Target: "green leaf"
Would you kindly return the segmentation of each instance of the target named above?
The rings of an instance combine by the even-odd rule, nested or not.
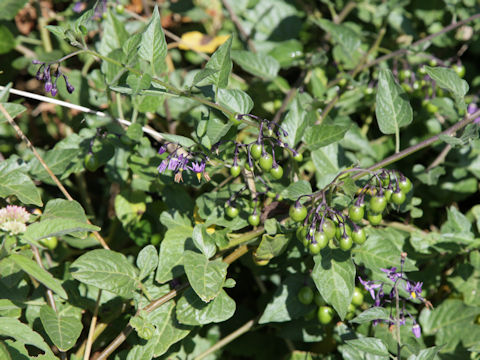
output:
[[[87,235],[82,232],[89,231],[100,231],[99,227],[87,223],[87,219],[83,209],[78,202],[61,199],[53,199],[47,203],[43,214],[40,221],[32,224],[28,226],[26,231],[22,237],[27,241],[37,241],[44,238],[54,236],[59,236],[67,234],[77,237],[84,237]]]
[[[400,128],[409,125],[413,119],[413,112],[405,91],[402,87],[397,84],[393,75],[390,70],[380,69],[376,99],[376,109],[375,111],[378,124],[381,132],[385,134],[398,134]]]
[[[261,324],[272,322],[284,322],[296,319],[310,312],[314,307],[313,305],[307,306],[301,303],[298,299],[298,292],[304,285],[305,276],[298,274],[287,277],[276,290],[272,298],[267,305],[258,323]]]
[[[265,79],[270,80],[276,77],[280,68],[280,65],[276,59],[268,55],[259,53],[253,53],[248,51],[242,50],[237,50],[230,52],[233,59],[242,69],[251,74]]]
[[[289,110],[284,119],[282,123],[282,127],[288,134],[288,136],[284,138],[285,142],[292,148],[294,148],[302,138],[305,129],[307,124],[306,119],[306,113],[302,107],[299,100],[297,95],[292,102]]]
[[[128,353],[126,360],[136,360],[140,359],[145,360],[149,360],[153,358],[155,350],[155,348],[160,341],[160,336],[157,331],[152,337],[152,338],[147,341],[146,344],[137,345],[133,346],[131,350]]]
[[[122,222],[123,226],[127,226],[133,223],[137,223],[145,212],[146,210],[146,196],[145,192],[141,191],[133,191],[129,189],[121,192],[115,197],[115,212],[118,219]]]
[[[351,124],[338,125],[332,124],[321,124],[319,125],[315,125],[310,128],[305,132],[304,139],[307,145],[311,150],[315,150],[328,145],[336,142],[342,140],[344,136],[349,129]]]
[[[310,194],[313,192],[313,191],[309,182],[305,180],[300,180],[290,184],[286,189],[282,191],[282,194],[284,194],[285,198],[292,200],[297,200],[297,198],[303,195]]]
[[[2,105],[12,118],[15,118],[26,110],[26,107],[20,104],[12,103],[1,102]],[[7,121],[7,119],[3,113],[4,112],[0,112],[0,124],[6,121]]]
[[[395,266],[400,269],[401,252],[403,252],[403,247],[408,235],[408,234],[392,228],[387,228],[383,229],[379,228],[368,227],[366,230],[368,240],[362,246],[356,246],[352,251],[354,259],[357,264],[362,264],[369,269],[375,272],[378,272],[380,268],[390,268]],[[407,257],[404,264],[404,271],[411,271],[416,270],[413,260]]]
[[[232,317],[235,311],[236,307],[235,301],[222,289],[217,297],[212,301],[207,304],[200,299],[192,289],[188,289],[178,301],[176,309],[176,315],[179,322],[188,325],[201,325],[222,322]]]
[[[43,326],[51,341],[62,351],[67,351],[74,346],[82,331],[83,327],[81,320],[73,316],[64,316],[58,315],[50,306],[42,306],[40,310],[40,318]]]
[[[56,175],[62,175],[63,173],[67,173],[67,169],[71,166],[72,162],[78,157],[79,150],[71,148],[67,149],[56,146],[56,147],[46,152],[43,159],[52,172]],[[53,181],[50,176],[42,165],[37,158],[33,158],[30,164],[30,173],[36,178],[44,182],[48,183],[53,184]]]
[[[354,318],[355,319],[350,320],[351,322],[360,324],[367,323],[368,323],[374,320],[387,320],[391,317],[390,316],[389,310],[386,309],[382,307],[372,307],[364,311]]]
[[[13,195],[17,196],[22,203],[29,204],[33,204],[39,206],[43,205],[40,195],[34,183],[28,176],[18,169],[7,168],[7,163],[5,162],[0,163],[0,197],[4,198]]]
[[[249,113],[253,106],[253,102],[249,95],[245,92],[241,90],[235,89],[218,89],[217,99],[218,103],[225,107],[233,112],[243,114]]]
[[[390,356],[386,346],[381,339],[367,337],[366,338],[362,338],[350,340],[346,340],[346,343],[351,346],[358,350],[371,354],[379,356]]]
[[[291,238],[283,234],[278,234],[274,236],[271,236],[267,234],[264,234],[260,243],[258,247],[255,252],[255,257],[261,260],[269,260],[275,257],[280,255],[286,248],[290,239]]]
[[[171,345],[184,338],[192,329],[190,326],[179,324],[175,314],[175,301],[169,301],[150,313],[148,318],[152,324],[156,326],[158,330],[159,339],[155,347],[154,357],[157,357],[165,353]]]
[[[312,277],[320,293],[327,303],[331,304],[334,307],[341,319],[344,319],[351,301],[355,284],[355,266],[349,254],[338,249],[333,250],[329,248],[325,248],[317,255],[314,258],[315,265],[312,273]]]
[[[228,84],[228,80],[233,66],[230,56],[230,53],[232,41],[232,36],[230,36],[213,54],[203,69],[195,75],[192,85],[195,85],[205,79],[208,79],[202,83],[209,84],[213,84],[220,88],[226,88]]]
[[[81,256],[70,265],[70,271],[75,279],[83,283],[97,287],[97,288],[109,291],[126,298],[132,298],[137,287],[137,272],[133,265],[129,262],[123,254],[109,250],[101,249],[97,249],[88,252]]]
[[[192,237],[194,243],[197,248],[209,259],[216,253],[216,247],[213,237],[207,234],[205,225],[201,224],[196,224],[193,230]]]
[[[425,66],[425,69],[428,75],[435,81],[437,85],[451,92],[454,97],[456,103],[458,107],[462,109],[465,108],[465,104],[464,97],[467,93],[469,89],[469,86],[467,82],[459,77],[458,75],[453,69],[441,67],[433,67]]]
[[[228,264],[224,263],[220,258],[210,262],[205,255],[188,250],[185,250],[184,261],[185,272],[190,283],[190,284],[197,294],[204,302],[208,302],[215,298],[220,292],[225,281]]]
[[[462,244],[469,244],[474,241],[475,238],[473,233],[471,230],[472,225],[465,215],[464,215],[458,210],[452,206],[447,211],[447,221],[443,224],[441,228],[442,242],[452,242]]]
[[[136,264],[140,270],[139,279],[141,280],[148,276],[152,272],[155,270],[158,264],[158,254],[154,245],[148,245],[142,249],[139,253],[137,257]]]
[[[151,71],[152,75],[158,75],[162,73],[166,66],[165,60],[167,53],[167,46],[164,33],[161,26],[161,22],[158,7],[155,6],[152,16],[143,33],[138,53],[139,57],[149,62],[151,66]]]
[[[318,149],[311,152],[312,160],[316,170],[317,186],[318,188],[322,188],[331,182],[346,165],[351,165],[351,161],[347,160],[344,155],[343,150],[336,142],[327,146]]]
[[[14,18],[20,9],[22,9],[28,1],[29,0],[2,0],[0,3],[0,20],[10,20]]]
[[[418,179],[423,183],[430,186],[439,184],[438,183],[438,181],[441,176],[445,175],[446,172],[444,167],[440,166],[437,166],[431,169],[427,172],[424,166],[420,164],[415,164],[413,168],[413,172]]]
[[[159,262],[155,280],[160,283],[164,283],[184,274],[184,260],[185,244],[186,240],[192,236],[193,228],[189,225],[184,225],[169,229],[165,234],[165,236],[160,245]]]
[[[36,262],[29,258],[25,256],[17,254],[11,254],[9,257],[24,271],[57,294],[62,298],[67,299],[68,297],[59,280],[54,278],[50,273],[39,266]]]
[[[231,122],[225,124],[219,119],[214,117],[210,119],[207,121],[206,135],[210,141],[211,144],[214,144],[220,140],[223,136],[227,134],[228,130],[231,128],[232,124]]]
[[[474,324],[474,320],[480,313],[480,308],[467,306],[460,300],[453,299],[447,299],[440,305],[432,309],[423,308],[419,318],[422,331],[425,335],[435,335],[435,344],[440,345],[445,345],[444,352],[453,351],[460,342],[467,347],[474,344],[478,339],[480,335],[480,327]]]
[[[40,335],[34,331],[28,326],[22,323],[18,320],[14,318],[8,317],[0,317],[0,334],[3,338],[3,336],[13,338],[20,343],[25,344],[32,345],[44,351],[47,355],[51,355],[53,358],[53,353]]]
[[[107,11],[107,16],[106,20],[102,22],[103,28],[103,32],[100,43],[98,47],[99,54],[106,56],[112,51],[116,49],[121,49],[126,40],[130,37],[129,33],[127,32],[123,23],[114,15],[112,11]]]
[[[11,32],[9,30],[5,25],[0,25],[0,37],[2,40],[0,43],[0,54],[4,54],[7,53],[14,48],[15,44],[15,39]]]
[[[433,360],[435,359],[438,352],[440,351],[441,347],[431,347],[424,349],[420,350],[418,354],[414,354],[408,357],[408,360]]]

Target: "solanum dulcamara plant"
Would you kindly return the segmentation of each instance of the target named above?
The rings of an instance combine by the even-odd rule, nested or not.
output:
[[[0,359],[128,359],[409,359],[480,359],[480,174],[479,105],[480,7],[477,1],[283,0],[99,1],[3,0],[0,5]]]

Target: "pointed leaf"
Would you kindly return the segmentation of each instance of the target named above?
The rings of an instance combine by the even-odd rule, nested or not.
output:
[[[331,304],[334,307],[341,319],[344,319],[352,299],[355,282],[355,266],[349,254],[338,249],[333,250],[329,248],[325,248],[320,254],[314,257],[315,265],[312,273],[312,277],[320,293],[327,303]]]
[[[204,302],[208,302],[215,298],[220,292],[225,281],[228,264],[224,263],[220,258],[210,262],[205,255],[188,250],[184,254],[185,271],[190,284],[197,294]]]
[[[14,118],[22,113],[26,110],[26,107],[20,104],[12,103],[1,102],[1,103],[5,109],[12,118]],[[0,124],[3,122],[8,121],[3,113],[4,112],[0,112]]]
[[[152,16],[143,33],[138,53],[139,57],[149,62],[151,66],[152,75],[158,75],[163,72],[166,66],[165,61],[167,53],[167,46],[164,33],[161,26],[161,22],[158,7],[155,6]]]
[[[339,125],[331,124],[322,124],[318,125],[314,125],[305,132],[304,138],[305,142],[310,149],[313,150],[323,147],[338,141],[342,140],[346,133],[350,129],[350,124]]]
[[[298,293],[304,285],[304,276],[298,274],[296,275],[292,275],[286,278],[275,291],[272,298],[267,305],[259,321],[260,324],[271,322],[284,322],[296,319],[310,312],[315,307],[312,305],[307,306],[298,301]]]
[[[386,309],[382,307],[371,307],[361,313],[353,319],[352,318],[351,322],[361,324],[370,322],[374,320],[387,320],[391,317],[390,316],[389,310]]]
[[[435,81],[436,81],[437,85],[451,92],[457,104],[461,108],[465,107],[464,97],[467,93],[469,89],[469,86],[467,82],[459,77],[459,76],[453,69],[441,67],[433,67],[425,66],[425,69],[428,75]]]
[[[63,288],[60,281],[52,276],[49,272],[43,269],[33,260],[22,255],[16,254],[11,254],[9,257],[24,271],[47,287],[64,299],[68,298],[67,294]]]
[[[363,352],[379,356],[390,356],[386,346],[381,339],[373,338],[365,337],[367,338],[362,338],[350,340],[345,341],[347,344]]]
[[[180,226],[168,230],[165,234],[165,236],[160,245],[159,262],[155,280],[160,283],[164,283],[171,280],[176,277],[181,276],[184,272],[184,263],[185,241],[192,236],[192,226]]]
[[[276,77],[280,68],[280,65],[276,59],[268,55],[259,53],[253,53],[248,51],[242,50],[234,50],[231,54],[234,61],[244,70],[248,72],[253,75],[266,79],[272,79]]]
[[[291,238],[283,234],[278,234],[274,236],[271,236],[267,234],[264,234],[260,243],[258,247],[255,252],[255,257],[261,260],[269,260],[275,257],[280,255],[286,248],[290,239]]]
[[[0,197],[4,198],[13,195],[17,196],[22,203],[29,204],[33,204],[38,206],[42,205],[41,197],[34,183],[28,176],[18,169],[10,169],[3,171],[5,167],[0,165]]]
[[[306,119],[306,113],[301,106],[298,96],[296,96],[292,103],[288,112],[285,117],[282,123],[282,127],[288,134],[288,136],[284,138],[285,142],[291,147],[294,148],[297,144],[303,137],[305,128],[307,124]]]
[[[103,26],[103,32],[100,43],[98,47],[100,54],[107,56],[113,50],[121,48],[125,42],[130,36],[126,30],[124,24],[114,15],[112,11],[107,11],[107,16],[106,20],[102,22]]]
[[[232,41],[232,36],[230,36],[214,53],[205,66],[205,68],[195,75],[192,86],[194,85],[207,78],[208,78],[207,84],[213,84],[220,88],[226,88],[228,84],[228,79],[233,65],[230,57],[230,53]]]
[[[222,322],[232,317],[235,311],[236,307],[235,301],[223,290],[221,290],[218,296],[212,301],[207,304],[200,299],[192,289],[188,289],[178,301],[176,311],[177,318],[180,323],[188,325],[199,325]]]
[[[22,323],[17,319],[9,317],[0,317],[0,336],[4,337],[2,336],[13,338],[19,342],[25,344],[33,345],[42,350],[48,355],[54,356],[50,348],[39,334],[34,331],[27,325]]]
[[[57,315],[53,309],[48,306],[43,306],[40,310],[40,318],[43,326],[51,341],[62,351],[66,351],[72,348],[75,344],[82,331],[83,327],[81,320],[73,316],[65,316]]]
[[[132,298],[137,285],[137,272],[133,265],[129,262],[123,254],[109,250],[101,249],[97,249],[88,252],[81,256],[69,266],[73,277],[79,281],[114,293],[127,298]]]
[[[405,91],[401,86],[397,84],[393,75],[390,70],[380,69],[378,84],[376,99],[376,116],[379,127],[382,133],[387,134],[393,134],[398,133],[400,128],[410,124],[413,119],[413,112]]]
[[[249,95],[245,92],[241,90],[235,89],[218,89],[217,99],[218,103],[230,110],[237,113],[244,114],[249,113],[253,106],[253,102]]]

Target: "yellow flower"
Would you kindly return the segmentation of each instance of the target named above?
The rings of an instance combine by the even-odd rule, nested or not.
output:
[[[191,31],[183,34],[181,38],[182,42],[179,43],[178,47],[182,50],[193,50],[206,53],[212,53],[222,44],[228,39],[229,35],[222,35],[213,37],[196,31]]]

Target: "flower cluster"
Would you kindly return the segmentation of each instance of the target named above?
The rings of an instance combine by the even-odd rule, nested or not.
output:
[[[199,182],[200,182],[202,174],[206,181],[210,181],[210,178],[208,174],[205,170],[206,162],[210,159],[206,155],[200,152],[190,152],[178,146],[177,146],[175,150],[168,155],[160,164],[157,169],[161,174],[167,170],[170,170],[174,172],[174,178],[175,182],[183,182],[182,174],[185,169],[195,173]],[[158,152],[160,155],[167,152],[167,146],[172,143],[166,143],[160,147]]]
[[[399,314],[396,314],[396,318],[391,317],[387,322],[391,325],[405,325],[407,316],[411,318],[413,323],[412,330],[413,334],[418,339],[421,335],[421,328],[414,318],[405,308],[406,301],[411,300],[421,300],[427,307],[431,307],[431,303],[421,296],[423,282],[413,282],[406,278],[403,271],[403,267],[406,257],[406,253],[402,253],[401,264],[401,270],[398,272],[396,266],[389,269],[379,269],[386,274],[388,278],[393,284],[392,288],[387,297],[383,290],[384,282],[380,281],[363,280],[360,276],[358,278],[360,282],[369,293],[374,301],[374,307],[381,307],[394,301],[400,301],[403,303]],[[410,294],[408,299],[401,297],[398,288],[401,282],[403,284],[403,288]],[[379,320],[374,320],[373,325],[378,324]]]
[[[26,230],[26,223],[29,219],[30,215],[23,207],[12,205],[8,205],[7,207],[0,209],[0,229],[13,235],[17,234],[22,233]]]
[[[42,62],[38,60],[33,60],[32,63],[36,65],[40,65],[35,76],[37,80],[45,82],[44,88],[47,93],[51,93],[52,96],[56,96],[58,92],[57,85],[57,80],[62,76],[65,82],[67,91],[71,94],[75,89],[73,85],[68,82],[68,77],[62,73],[60,69],[59,62],[50,63]],[[56,66],[55,70],[52,69],[52,66]]]

